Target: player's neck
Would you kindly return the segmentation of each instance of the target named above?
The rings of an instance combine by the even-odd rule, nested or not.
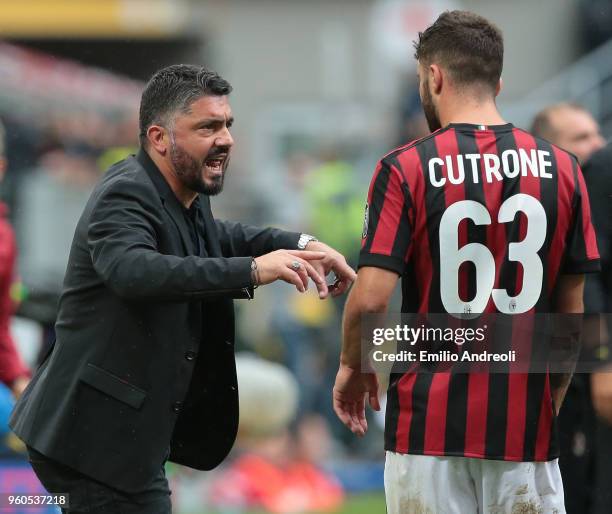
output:
[[[479,125],[502,125],[507,123],[500,114],[494,101],[480,101],[463,97],[456,101],[440,107],[440,118],[441,126],[444,127],[451,123],[463,123]]]

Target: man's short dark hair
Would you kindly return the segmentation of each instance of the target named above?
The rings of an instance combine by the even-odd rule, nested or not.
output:
[[[232,90],[232,85],[215,72],[200,66],[183,64],[169,66],[158,71],[152,76],[145,88],[141,98],[139,120],[139,136],[141,145],[145,145],[147,140],[146,135],[148,128],[152,125],[158,125],[167,126],[172,122],[174,114],[179,112],[188,113],[191,104],[203,96],[221,96],[228,95]]]
[[[419,32],[418,40],[414,42],[415,52],[415,58],[425,66],[434,63],[441,65],[448,70],[453,80],[459,85],[482,84],[494,92],[501,76],[503,65],[503,37],[499,28],[481,16],[467,11],[454,10],[442,13],[435,22],[423,32]]]

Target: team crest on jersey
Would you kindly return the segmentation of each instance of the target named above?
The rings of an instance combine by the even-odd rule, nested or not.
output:
[[[362,232],[362,239],[365,239],[367,236],[369,220],[369,206],[366,202],[365,210],[364,221]]]

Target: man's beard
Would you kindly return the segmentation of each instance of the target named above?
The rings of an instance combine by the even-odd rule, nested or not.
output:
[[[218,195],[223,190],[225,172],[229,159],[229,150],[225,148],[212,149],[207,156],[201,161],[195,159],[187,152],[177,145],[173,138],[171,138],[170,154],[171,162],[178,177],[186,188],[210,196]],[[206,183],[202,177],[206,161],[220,154],[227,155],[223,164],[223,173],[217,177],[213,177],[211,183]]]
[[[440,120],[429,89],[429,84],[427,83],[423,89],[423,93],[421,101],[425,117],[427,121],[430,131],[433,132],[441,128]]]

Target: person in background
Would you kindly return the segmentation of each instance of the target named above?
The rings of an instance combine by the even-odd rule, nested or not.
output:
[[[593,446],[594,439],[594,416],[590,396],[589,374],[576,373],[569,387],[564,407],[559,416],[559,428],[561,452],[559,462],[563,479],[567,512],[584,514],[589,511],[592,500],[592,486],[595,454]],[[530,131],[536,136],[544,138],[576,156],[581,164],[586,163],[593,153],[605,146],[605,141],[600,132],[600,127],[592,115],[582,105],[566,102],[562,102],[548,106],[535,115]],[[593,309],[594,283],[599,278],[594,275],[586,278],[585,287],[585,312],[597,312]],[[582,344],[589,345],[588,334],[594,334],[593,330],[585,330]],[[592,190],[587,181],[587,189],[591,195]]]
[[[0,202],[0,457],[22,455],[25,451],[25,447],[9,430],[8,424],[9,414],[15,399],[19,398],[29,382],[30,378],[30,371],[23,361],[15,345],[10,332],[10,319],[18,303],[18,294],[20,289],[16,271],[16,261],[17,247],[12,226],[6,218],[8,210],[6,204]],[[0,121],[0,182],[4,176],[7,168],[5,128]]]
[[[612,357],[609,338],[610,325],[608,316],[602,323],[597,331],[599,344],[596,352],[591,357],[600,364],[592,374],[583,376],[590,379],[586,385],[590,387],[590,395],[594,417],[592,436],[593,458],[592,495],[590,514],[606,514],[612,511],[612,493],[610,489],[610,476],[612,476]],[[601,258],[601,274],[592,277],[592,281],[587,283],[590,294],[585,297],[585,308],[596,313],[609,313],[612,303],[611,291],[612,281],[611,251],[612,237],[612,145],[608,144],[605,148],[597,152],[589,159],[584,168],[585,181],[591,200],[592,212]]]
[[[19,289],[15,263],[17,251],[14,232],[9,222],[6,218],[8,209],[4,203],[0,203],[0,381],[10,388],[16,398],[20,396],[30,380],[30,371],[21,358],[16,348],[10,332],[10,318],[16,307],[16,299],[13,294]],[[7,160],[5,156],[5,132],[4,127],[0,121],[0,181],[3,177],[7,167]]]
[[[540,111],[534,118],[530,131],[533,135],[546,139],[576,156],[580,164],[584,164],[593,153],[605,146],[605,141],[600,132],[600,127],[589,111],[579,104],[567,102],[561,102],[547,107]]]

